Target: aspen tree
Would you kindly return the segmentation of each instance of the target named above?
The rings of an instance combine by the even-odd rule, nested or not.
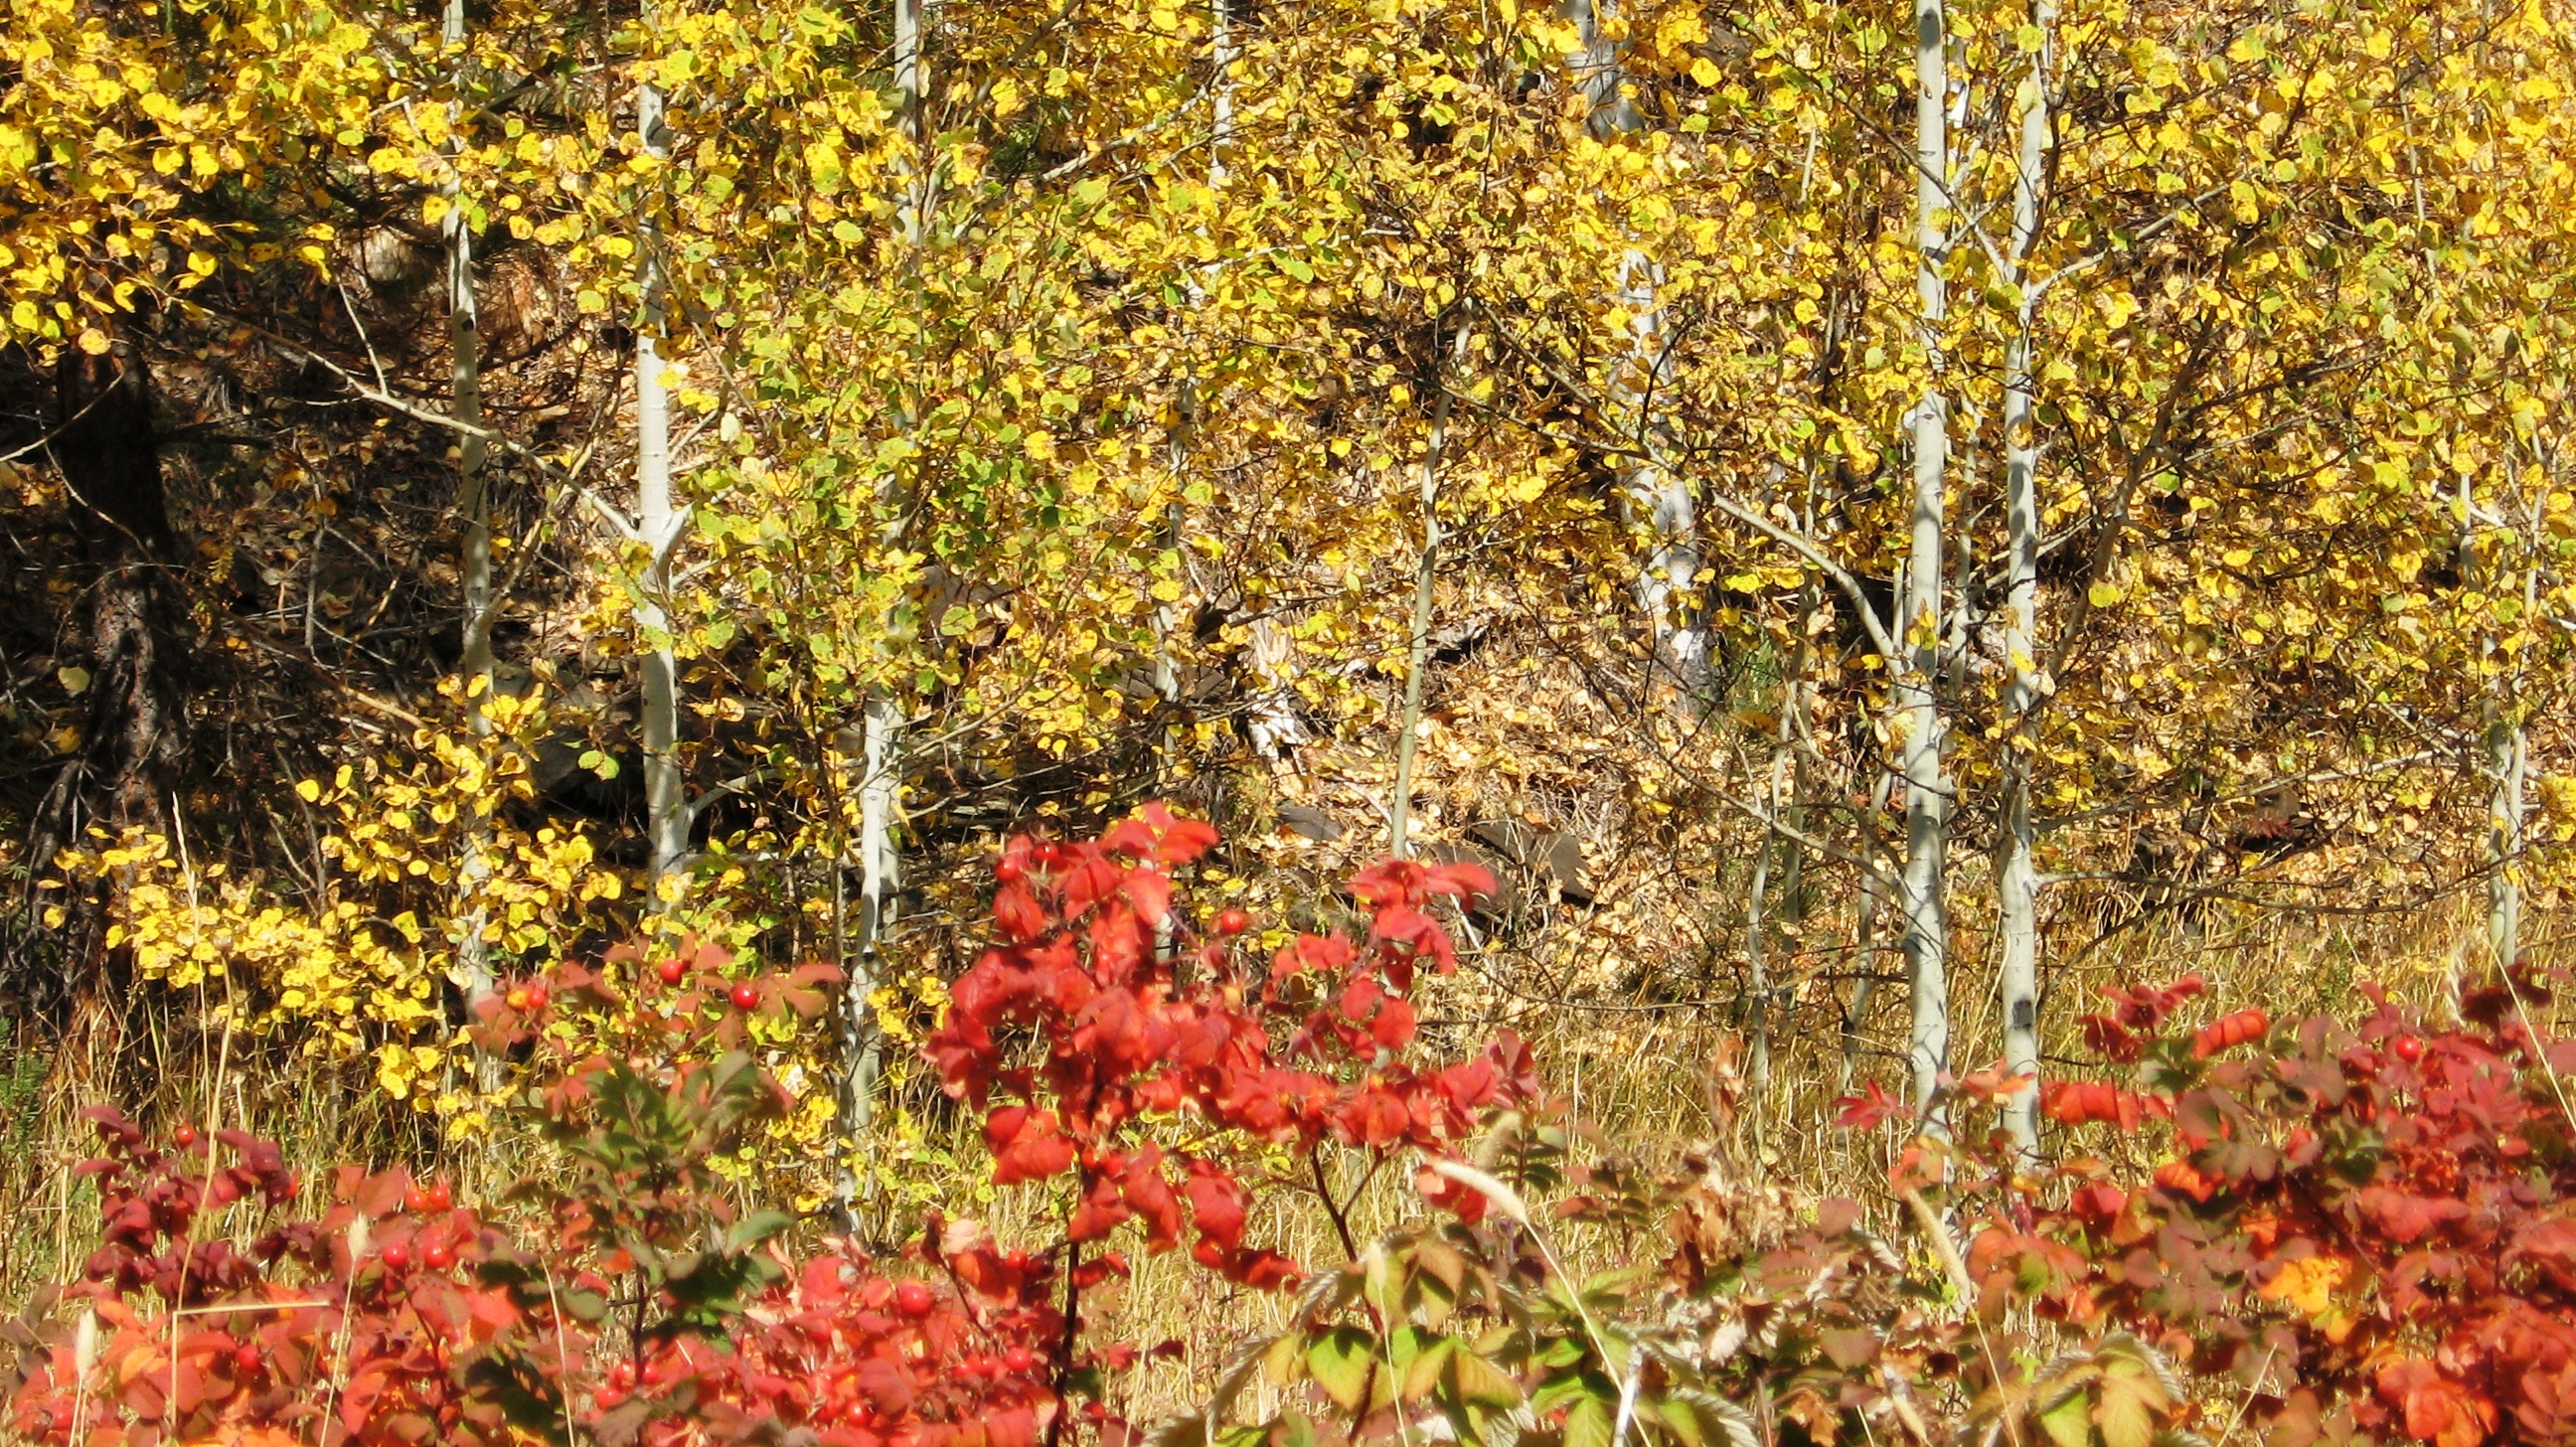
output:
[[[868,1129],[883,1048],[870,1001],[879,977],[884,938],[892,926],[901,865],[895,832],[900,797],[903,712],[890,686],[872,688],[862,705],[859,798],[861,813],[859,915],[855,959],[849,962],[841,1010],[843,1060],[839,1107],[840,1131],[854,1150]],[[910,148],[908,164],[895,172],[903,193],[897,204],[898,241],[909,265],[918,264],[932,191],[932,162],[925,123],[924,0],[893,0],[893,64],[899,127]],[[841,1215],[849,1219],[861,1187],[854,1166],[845,1155],[835,1190]]]
[[[1914,410],[1910,538],[1901,597],[1901,658],[1890,659],[1906,796],[1906,850],[1903,879],[1904,947],[1910,994],[1909,1056],[1913,1103],[1932,1126],[1940,1079],[1948,1064],[1950,1020],[1947,973],[1948,930],[1944,881],[1950,801],[1943,765],[1944,726],[1939,698],[1948,416],[1943,376],[1949,167],[1947,38],[1942,0],[1915,0],[1917,283],[1925,388]]]
[[[1408,824],[1424,692],[1439,553],[1443,535],[1439,515],[1439,470],[1451,416],[1454,383],[1445,368],[1434,372],[1438,392],[1419,476],[1419,499],[1422,512],[1422,538],[1416,564],[1416,579],[1393,790],[1389,802],[1390,852],[1400,858],[1409,854]],[[1460,319],[1452,366],[1463,365],[1472,345],[1472,333],[1465,319]]]
[[[637,531],[647,552],[636,609],[636,626],[647,646],[643,661],[642,756],[650,850],[650,881],[657,900],[670,896],[687,853],[691,820],[678,753],[680,685],[667,608],[670,558],[686,525],[685,510],[674,510],[670,474],[669,398],[661,352],[666,278],[655,211],[661,180],[659,166],[668,161],[670,148],[663,93],[650,72],[650,39],[656,16],[652,0],[644,0],[638,19],[647,40],[646,59],[637,93],[636,132],[643,153],[656,164],[639,196],[637,226],[642,298],[633,358],[637,405]]]
[[[445,284],[450,348],[451,414],[458,425],[459,513],[465,527],[459,562],[463,584],[459,673],[472,731],[478,738],[490,736],[490,724],[484,710],[494,683],[493,629],[496,619],[490,505],[480,393],[479,326],[474,279],[474,235],[459,170],[452,169],[444,187],[447,203],[442,221],[446,258]],[[489,922],[480,891],[492,872],[492,830],[488,819],[478,814],[466,822],[456,893],[458,915],[453,979],[471,1011],[492,994],[496,983],[486,936]],[[452,82],[457,93],[450,105],[450,129],[462,125],[465,91],[473,69],[467,53],[466,0],[448,0],[443,10],[442,43],[453,59]],[[461,132],[450,135],[451,166],[461,166],[465,143]],[[486,1060],[478,1067],[489,1083],[496,1065]]]
[[[1658,396],[1670,387],[1673,342],[1660,293],[1663,272],[1643,247],[1631,243],[1622,251],[1614,293],[1629,339],[1626,353],[1613,372],[1606,396],[1626,449],[1618,465],[1619,496],[1632,521],[1643,524],[1650,540],[1648,554],[1634,581],[1633,592],[1652,632],[1654,668],[1688,700],[1696,699],[1706,679],[1706,637],[1693,602],[1701,566],[1695,507],[1687,478],[1660,459]],[[1588,127],[1597,139],[1642,131],[1646,120],[1626,93],[1627,76],[1610,23],[1617,19],[1613,0],[1573,0],[1572,11],[1582,49],[1568,59],[1588,103]]]
[[[2031,802],[2031,718],[2047,691],[2036,657],[2036,605],[2040,534],[2037,493],[2038,450],[2033,371],[2034,326],[2038,294],[2027,271],[2040,226],[2041,190],[2051,133],[2050,76],[2056,21],[2054,0],[2034,0],[2031,25],[2038,38],[2020,94],[2020,124],[2007,281],[2016,291],[2016,311],[2005,368],[2007,578],[2005,644],[2010,671],[2002,746],[2002,795],[1996,876],[1999,946],[1999,982],[2006,1070],[2034,1081],[2004,1107],[2005,1126],[2024,1155],[2036,1152],[2039,1059],[2037,882]]]

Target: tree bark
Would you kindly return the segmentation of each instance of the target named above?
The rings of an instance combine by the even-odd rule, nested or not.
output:
[[[2020,288],[2016,329],[2007,349],[2005,410],[2008,573],[2005,645],[2012,674],[2007,693],[1997,874],[2000,1000],[2006,1069],[2033,1082],[2004,1106],[2004,1126],[2025,1159],[2035,1158],[2038,1145],[2038,895],[2031,802],[2033,746],[2028,730],[2047,688],[2036,659],[2036,594],[2040,536],[2036,481],[2039,452],[2035,430],[2034,337],[2035,310],[2027,270],[2039,227],[2042,183],[2051,130],[2049,87],[2056,12],[2054,0],[2033,0],[2032,23],[2041,36],[2022,94],[2013,227],[2010,242],[2011,281]]]
[[[1910,537],[1901,620],[1905,658],[1894,661],[1907,820],[1904,884],[1904,947],[1910,991],[1909,1059],[1913,1101],[1927,1129],[1939,1128],[1938,1095],[1948,1062],[1950,1027],[1946,966],[1948,935],[1944,890],[1949,804],[1943,769],[1944,726],[1938,693],[1943,575],[1948,403],[1943,391],[1943,330],[1946,322],[1947,84],[1945,23],[1941,0],[1916,0],[1918,294],[1927,383],[1912,417],[1913,475]]]
[[[871,1125],[882,1047],[869,1000],[879,979],[881,947],[893,924],[901,868],[895,823],[900,801],[903,712],[893,693],[881,687],[872,691],[863,707],[860,794],[861,810],[859,928],[844,987],[841,1014],[843,1055],[838,1106],[838,1131],[855,1153]],[[907,253],[917,257],[923,241],[932,194],[933,168],[924,113],[926,67],[923,0],[893,0],[893,66],[900,124],[912,151],[907,173],[899,171],[898,230]],[[853,1156],[845,1155],[835,1184],[836,1207],[845,1226],[854,1226],[857,1202],[865,1187]]]
[[[1438,472],[1452,408],[1452,396],[1446,369],[1438,364],[1435,345],[1434,379],[1439,391],[1427,440],[1419,487],[1423,520],[1402,707],[1400,714],[1395,778],[1389,804],[1390,852],[1399,858],[1408,855],[1408,825],[1434,604],[1438,552],[1443,537],[1438,511]],[[1455,344],[1459,362],[1468,354],[1470,331],[1462,319]]]
[[[2527,738],[2517,703],[2522,681],[2518,665],[2514,670],[2496,669],[2485,691],[2483,730],[2489,800],[2483,864],[2488,872],[2486,935],[2490,958],[2498,970],[2508,970],[2520,959],[2521,875],[2526,810]],[[2467,478],[2461,484],[2463,551],[2468,568],[2488,576],[2487,594],[2493,598],[2501,570],[2481,565],[2471,545],[2477,517]],[[2531,619],[2537,604],[2537,571],[2525,560],[2523,618]],[[2534,490],[2540,502],[2529,521],[2531,538],[2545,537],[2539,512],[2546,505],[2547,487]],[[2491,630],[2483,645],[2490,656],[2500,647]]]
[[[1686,479],[1656,462],[1657,396],[1670,380],[1670,343],[1660,293],[1662,270],[1645,250],[1631,246],[1623,256],[1615,292],[1631,336],[1628,351],[1607,392],[1616,426],[1631,439],[1631,449],[1618,466],[1619,496],[1632,526],[1642,525],[1650,539],[1648,555],[1633,583],[1633,594],[1650,624],[1654,670],[1677,689],[1685,703],[1698,698],[1706,681],[1706,642],[1694,602],[1701,562],[1696,535],[1696,509]],[[1618,45],[1602,22],[1616,17],[1612,0],[1571,0],[1582,49],[1569,59],[1589,104],[1588,126],[1597,137],[1641,130],[1645,119],[1625,94],[1625,75]]]
[[[479,322],[474,285],[473,232],[459,179],[451,177],[445,188],[449,206],[442,222],[446,243],[452,415],[458,422],[459,514],[465,528],[458,561],[462,580],[459,673],[471,732],[479,739],[491,732],[485,708],[493,684],[495,604],[488,482],[479,389]],[[474,811],[464,821],[463,853],[457,877],[456,961],[450,976],[471,1013],[494,992],[495,982],[486,935],[488,915],[480,895],[491,874],[492,837],[488,816]],[[456,54],[454,79],[460,98],[451,109],[462,113],[462,92],[471,69],[462,49],[466,41],[466,0],[446,0],[442,42]],[[485,1086],[495,1083],[493,1062],[479,1061]]]
[[[652,883],[657,901],[670,894],[688,855],[691,817],[679,755],[680,684],[666,605],[670,559],[687,521],[673,506],[669,458],[669,405],[659,347],[665,316],[663,271],[651,201],[646,199],[638,215],[642,305],[635,346],[634,370],[637,393],[637,529],[648,551],[636,614],[637,629],[650,642],[643,663],[642,751]],[[645,153],[661,160],[670,155],[662,92],[648,80],[638,86],[637,136]],[[647,0],[639,15],[648,32],[653,23],[653,5]]]

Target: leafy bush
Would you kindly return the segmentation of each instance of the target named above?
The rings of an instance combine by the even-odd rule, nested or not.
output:
[[[2576,1066],[2576,1042],[2543,1040],[2531,1012],[2549,996],[2538,982],[2510,977],[2462,998],[2458,1024],[2435,1025],[2374,989],[2373,1012],[2353,1027],[2319,1016],[2277,1026],[2249,1011],[2192,1031],[2170,1027],[2167,1017],[2198,985],[2118,994],[2113,1012],[2087,1020],[2097,1049],[2134,1072],[2127,1084],[2068,1082],[2049,1093],[2049,1113],[2075,1126],[2109,1122],[2115,1138],[2155,1121],[2156,1146],[2127,1170],[2093,1157],[2066,1161],[2050,1207],[2025,1197],[1977,1241],[1976,1264],[1985,1282],[2030,1294],[2051,1317],[2085,1329],[2112,1322],[2162,1343],[2174,1356],[2241,1391],[2246,1429],[2273,1443],[2418,1440],[2446,1447],[2576,1441],[2576,1146],[2562,1074]]]
[[[1661,1171],[1595,1159],[1540,1087],[1525,1046],[1505,1033],[1458,1059],[1429,1050],[1411,997],[1423,974],[1456,965],[1435,909],[1493,888],[1479,869],[1386,860],[1349,881],[1363,922],[1347,933],[1301,933],[1259,960],[1239,910],[1202,921],[1174,903],[1173,875],[1217,843],[1208,827],[1151,806],[1090,842],[1012,839],[996,865],[995,943],[961,979],[924,1052],[950,1094],[978,1112],[996,1186],[1032,1193],[1042,1225],[1019,1243],[935,1213],[904,1263],[880,1263],[829,1237],[798,1248],[789,1215],[743,1207],[727,1163],[789,1104],[752,1052],[822,1015],[838,972],[819,964],[746,979],[718,946],[561,965],[500,992],[475,1026],[483,1049],[521,1062],[509,1091],[553,1157],[489,1214],[399,1172],[336,1171],[317,1209],[271,1144],[235,1134],[161,1142],[101,1111],[100,1240],[65,1313],[41,1302],[6,1420],[26,1440],[83,1447],[193,1443],[810,1442],[826,1447],[1061,1447],[1069,1434],[1133,1444],[1104,1384],[1137,1360],[1085,1294],[1130,1270],[1128,1253],[1182,1250],[1210,1282],[1295,1294],[1280,1330],[1240,1344],[1202,1407],[1151,1430],[1156,1447],[1440,1440],[1494,1447],[1742,1447],[1949,1442],[2156,1447],[2207,1429],[2291,1444],[2418,1441],[2451,1447],[2576,1441],[2576,1141],[2559,1077],[2576,1051],[2536,1035],[2531,979],[2470,993],[2456,1025],[2432,1026],[2381,995],[2358,1026],[2241,1013],[2186,1029],[2197,981],[2119,991],[2086,1032],[2111,1074],[2050,1085],[2046,1113],[2095,1154],[2047,1165],[2017,1156],[1989,1116],[2030,1084],[1987,1069],[1951,1083],[1945,1127],[1904,1143],[1879,1210],[1757,1182],[1719,1145]],[[1338,1230],[1342,1261],[1294,1262],[1253,1230],[1265,1198],[1305,1194]],[[1429,1210],[1363,1242],[1332,1182],[1408,1169]],[[1903,1120],[1905,1107],[1875,1089],[1842,1103],[1852,1126]],[[1259,1376],[1279,1389],[1258,1414],[1238,1411]]]

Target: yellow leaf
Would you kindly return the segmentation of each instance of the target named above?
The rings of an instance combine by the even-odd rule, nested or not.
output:
[[[2107,582],[2095,582],[2088,589],[2088,600],[2094,608],[2110,608],[2123,600],[2124,592],[2118,585]]]

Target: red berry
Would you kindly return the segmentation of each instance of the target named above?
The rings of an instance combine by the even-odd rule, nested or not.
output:
[[[1219,934],[1230,936],[1243,934],[1251,928],[1252,920],[1247,912],[1238,908],[1231,908],[1221,912],[1216,918],[1215,927]]]
[[[424,1214],[432,1209],[432,1199],[429,1192],[421,1187],[415,1186],[406,1193],[404,1204],[406,1211],[415,1214]]]
[[[174,1143],[183,1150],[193,1147],[199,1139],[199,1134],[193,1126],[182,1124],[173,1133]]]
[[[1004,1356],[1005,1364],[1011,1372],[1024,1374],[1034,1370],[1041,1360],[1036,1353],[1025,1345],[1010,1347]]]
[[[896,1293],[896,1303],[899,1310],[905,1315],[917,1318],[925,1316],[932,1310],[934,1303],[933,1293],[926,1285],[918,1281],[907,1281],[900,1284]]]
[[[666,986],[677,987],[686,976],[687,968],[684,962],[676,958],[662,960],[656,967],[656,974]]]
[[[443,1212],[453,1208],[453,1193],[449,1184],[440,1181],[429,1189],[430,1205],[433,1210]]]
[[[527,1003],[526,1008],[532,1011],[536,1011],[544,1009],[550,997],[550,993],[547,987],[541,983],[532,983],[526,987],[525,992]]]
[[[760,1003],[760,992],[757,986],[750,982],[746,981],[735,984],[730,991],[730,1000],[737,1009],[747,1011],[755,1009]]]
[[[997,861],[994,867],[994,875],[997,882],[1007,884],[1016,882],[1024,877],[1025,869],[1020,860],[1015,857],[1006,856]]]
[[[2419,1060],[2423,1053],[2424,1046],[2420,1038],[2410,1035],[2398,1037],[2393,1043],[2392,1050],[2402,1061],[2413,1062]]]
[[[256,1345],[245,1343],[234,1349],[233,1362],[238,1374],[248,1377],[257,1374],[262,1367],[262,1357]]]
[[[505,1004],[513,1011],[525,1012],[530,1008],[529,991],[523,987],[513,987],[505,994]]]
[[[430,1245],[423,1254],[423,1260],[428,1267],[437,1271],[445,1271],[454,1266],[457,1257],[453,1249],[444,1243]]]
[[[407,1268],[410,1263],[411,1255],[409,1248],[401,1242],[394,1242],[386,1245],[382,1250],[381,1257],[386,1267],[390,1270],[399,1272]]]
[[[1064,856],[1064,847],[1059,843],[1052,840],[1038,842],[1034,851],[1036,861],[1042,870],[1053,871],[1062,863]]]

